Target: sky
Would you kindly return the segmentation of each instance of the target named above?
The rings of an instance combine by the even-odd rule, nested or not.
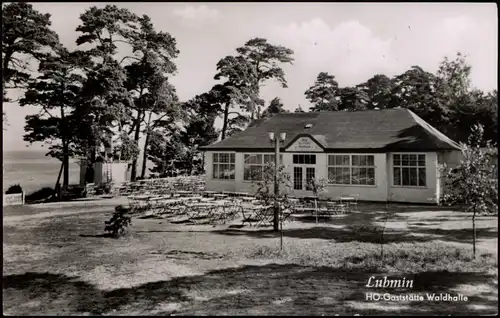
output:
[[[325,71],[335,76],[340,86],[358,85],[376,74],[392,76],[402,73],[415,64],[431,72],[435,72],[439,63],[446,56],[453,58],[458,51],[466,54],[468,63],[472,66],[471,79],[474,86],[485,91],[490,91],[497,88],[498,26],[496,3],[327,3],[291,2],[287,3],[211,2],[200,3],[162,2],[113,2],[119,7],[126,8],[139,15],[145,14],[150,17],[156,29],[170,33],[176,40],[180,55],[175,61],[179,72],[170,80],[175,86],[180,100],[184,101],[209,90],[217,82],[213,79],[218,61],[228,55],[236,55],[235,49],[254,37],[265,37],[270,43],[284,46],[294,50],[294,63],[283,67],[289,88],[283,88],[275,82],[267,82],[260,93],[267,103],[275,97],[280,97],[286,109],[293,110],[299,105],[306,109],[310,107],[303,93],[314,83],[319,72]],[[77,2],[39,3],[32,4],[40,13],[51,13],[52,29],[58,33],[62,43],[70,49],[77,49],[76,39],[80,34],[74,30],[80,23],[79,16],[91,6],[104,7],[106,3]],[[16,104],[4,104],[9,124],[3,132],[3,151],[27,149],[23,140],[25,116],[37,112],[30,106],[21,107]],[[39,144],[32,144],[29,149],[42,149]]]

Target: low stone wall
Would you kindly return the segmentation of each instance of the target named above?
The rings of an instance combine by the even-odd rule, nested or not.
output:
[[[14,205],[24,205],[25,201],[25,197],[24,193],[17,193],[15,194],[4,194],[3,199],[3,206]]]

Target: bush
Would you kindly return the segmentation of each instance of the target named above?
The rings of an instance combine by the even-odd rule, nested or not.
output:
[[[23,191],[22,187],[18,184],[12,186],[11,185],[5,193],[6,194],[14,194],[23,193]]]
[[[96,195],[109,194],[111,193],[113,187],[113,183],[111,182],[107,182],[101,184],[96,187],[95,192]]]
[[[26,195],[25,199],[27,203],[34,202],[43,201],[41,200],[46,200],[52,197],[54,193],[54,189],[50,187],[45,187],[41,189]]]
[[[105,221],[105,231],[112,237],[117,238],[123,234],[128,226],[131,225],[131,218],[127,215],[128,209],[120,205],[115,208],[115,211],[112,217],[109,221]]]

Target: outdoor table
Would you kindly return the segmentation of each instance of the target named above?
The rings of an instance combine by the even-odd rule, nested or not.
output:
[[[242,197],[249,196],[249,193],[245,192],[233,192],[234,195]]]
[[[241,197],[240,199],[247,202],[251,202],[252,201],[257,199],[254,197]]]
[[[340,204],[343,204],[345,202],[347,209],[348,210],[349,210],[349,206],[351,202],[355,201],[355,198],[350,196],[342,196],[338,199],[340,200]]]
[[[127,198],[134,200],[146,200],[150,198],[152,196],[148,195],[138,195],[134,196],[130,196]]]
[[[200,202],[214,202],[214,198],[202,198],[201,197]]]
[[[213,210],[217,205],[210,203],[186,203],[186,214],[187,214],[189,218],[196,218],[203,217],[208,218],[212,216]]]

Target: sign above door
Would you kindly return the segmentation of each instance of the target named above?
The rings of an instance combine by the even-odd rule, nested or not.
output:
[[[299,136],[286,150],[286,151],[291,152],[322,152],[324,151],[322,147],[314,140],[311,137],[307,136]]]

